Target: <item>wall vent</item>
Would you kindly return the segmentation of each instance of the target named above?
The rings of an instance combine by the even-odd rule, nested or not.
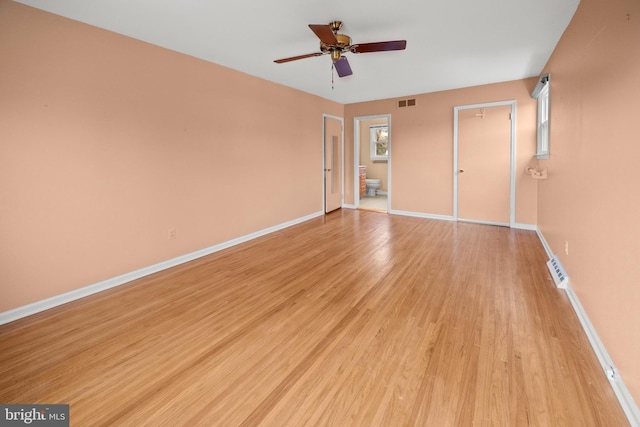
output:
[[[398,107],[408,107],[415,106],[416,104],[416,99],[409,99],[405,100],[399,100],[398,103]]]
[[[555,283],[557,287],[562,289],[566,289],[569,279],[564,268],[557,257],[555,256],[547,262],[547,266]]]

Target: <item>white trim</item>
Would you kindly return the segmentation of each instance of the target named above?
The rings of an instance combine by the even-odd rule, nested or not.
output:
[[[388,150],[387,173],[387,212],[391,210],[392,184],[392,157],[393,145],[392,141],[393,137],[392,126],[391,114],[387,114],[388,136]]]
[[[387,120],[388,132],[388,144],[387,175],[387,211],[391,211],[391,186],[392,174],[391,170],[392,166],[392,152],[393,148],[392,137],[393,133],[392,131],[391,114],[378,114],[380,115],[359,116],[354,118],[354,200],[354,205],[357,209],[359,205],[359,194],[360,190],[359,186],[360,146],[360,121],[366,120],[385,119]]]
[[[55,307],[138,279],[173,267],[219,251],[248,241],[292,226],[324,215],[324,211],[318,212],[302,217],[249,234],[206,248],[127,273],[39,301],[7,311],[0,313],[0,325],[8,323]]]
[[[545,84],[543,88],[536,98],[537,104],[536,133],[536,158],[540,160],[549,159],[549,140],[550,132],[549,134],[550,112],[550,92],[549,85]]]
[[[499,226],[506,227],[510,227],[510,223],[500,222],[487,221],[479,220],[467,219],[461,218],[457,218],[457,221],[460,222],[478,224],[484,225]]]
[[[536,158],[539,160],[544,160],[549,159],[549,135],[550,107],[550,73],[545,73],[540,76],[536,85],[531,94],[532,98],[537,100],[536,134]],[[546,130],[541,130],[542,124],[540,120],[541,116],[542,102],[545,102],[547,121]],[[543,139],[546,139],[546,150],[541,150],[543,143]],[[541,93],[546,98],[541,101],[540,97]],[[541,132],[545,132],[544,138]]]
[[[640,427],[640,410],[616,369],[615,366],[604,345],[600,339],[587,314],[580,302],[577,295],[572,288],[570,283],[567,283],[565,291],[570,302],[587,337],[597,357],[605,376],[608,378],[614,392],[632,427]],[[537,226],[536,231],[541,242],[549,258],[553,258],[554,254],[539,228]]]
[[[456,219],[451,216],[433,214],[429,214],[417,212],[397,210],[389,210],[388,213],[391,214],[406,216],[421,218],[428,219],[441,220],[450,221],[454,221]]]
[[[550,75],[549,73],[545,73],[541,75],[540,75],[536,84],[536,85],[530,95],[532,99],[537,99],[541,91],[549,84],[550,80]]]
[[[353,157],[354,165],[353,192],[353,204],[357,210],[359,205],[360,193],[360,183],[359,170],[360,164],[359,160],[360,156],[360,136],[359,123],[358,119],[354,117],[354,159]]]
[[[343,204],[342,208],[351,209],[357,209],[357,206],[353,204]]]
[[[334,119],[341,122],[341,146],[342,156],[341,160],[342,164],[341,166],[342,170],[341,172],[342,176],[341,203],[342,208],[344,205],[345,184],[344,175],[344,117],[335,116],[324,113],[322,115],[322,190],[322,200],[323,212],[326,212],[326,187],[325,170],[327,167],[326,162],[325,143],[326,134],[325,123],[327,118]]]
[[[622,378],[617,372],[616,368],[605,347],[588,317],[577,296],[573,290],[570,283],[568,283],[565,290],[571,304],[587,336],[604,372],[608,379],[631,425],[636,427],[640,425],[640,411],[624,382]]]
[[[387,213],[428,219],[444,220],[447,221],[454,221],[479,224],[490,225],[504,226],[509,227],[509,224],[505,223],[497,223],[482,221],[460,219],[456,220],[453,216],[442,215],[432,214],[427,214],[418,212],[395,210],[391,210]],[[535,231],[539,231],[536,225],[531,224],[515,223],[511,228],[524,230]],[[537,234],[540,236],[540,233]]]
[[[510,217],[508,226],[513,227],[516,223],[515,219],[516,203],[516,175],[515,171],[516,159],[516,149],[517,145],[516,140],[517,133],[516,118],[516,100],[503,101],[459,106],[454,106],[454,125],[453,134],[454,142],[453,146],[454,151],[453,156],[454,159],[453,170],[454,185],[453,190],[453,217],[458,219],[458,147],[459,143],[458,120],[458,114],[460,110],[480,108],[487,108],[510,105],[511,109],[510,138]]]
[[[390,210],[389,213],[392,214],[430,219],[442,220],[449,221],[455,221],[480,224],[491,225],[505,226],[509,227],[509,224],[505,223],[497,223],[482,221],[460,219],[456,220],[453,216],[431,214],[427,214],[418,212],[396,210]],[[510,228],[533,231],[538,231],[537,226],[533,224],[514,223]]]
[[[549,259],[553,258],[554,256],[549,244],[548,244],[541,231],[538,226],[537,228],[536,226],[536,232],[546,252]]]
[[[531,231],[535,231],[537,230],[537,226],[534,224],[514,223],[511,227],[515,229],[527,230]]]

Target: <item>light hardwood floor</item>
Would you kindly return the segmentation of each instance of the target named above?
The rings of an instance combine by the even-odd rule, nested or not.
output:
[[[315,425],[342,426],[623,426],[628,424],[563,291],[555,288],[545,266],[545,254],[534,232],[488,226],[421,219],[357,210],[341,210],[149,277],[0,327],[0,403],[69,403],[72,426],[292,426]]]
[[[359,200],[359,209],[370,210],[381,212],[387,212],[388,208],[388,199],[386,195],[376,195],[375,197],[371,197],[365,196]]]

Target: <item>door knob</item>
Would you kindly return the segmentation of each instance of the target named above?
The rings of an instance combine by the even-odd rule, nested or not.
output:
[[[325,169],[326,172],[327,170],[327,172],[332,170],[330,169]]]
[[[461,169],[457,172],[462,173],[464,172],[464,169]]]

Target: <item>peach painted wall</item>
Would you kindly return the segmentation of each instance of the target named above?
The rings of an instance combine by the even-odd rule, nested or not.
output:
[[[388,187],[387,182],[388,164],[387,162],[371,161],[370,154],[371,149],[370,144],[370,126],[373,125],[386,123],[386,119],[376,119],[374,120],[362,120],[360,123],[360,165],[366,166],[367,176],[368,179],[377,179],[381,180],[381,184],[380,191],[387,191]]]
[[[314,213],[322,211],[322,113],[342,116],[344,106],[190,57],[5,0],[0,0],[0,236],[0,312],[15,308]],[[168,229],[176,228],[176,239],[168,240]]]
[[[640,160],[640,101],[640,3],[636,0],[583,0],[545,68],[551,74],[550,99],[550,159],[539,163],[548,169],[548,179],[539,183],[539,227],[554,252],[559,256],[570,278],[571,285],[636,402],[640,402],[640,201],[638,165]],[[568,241],[568,254],[564,249]]]
[[[449,216],[453,215],[453,108],[457,106],[508,100],[517,100],[516,223],[536,225],[537,221],[537,182],[524,173],[535,153],[535,129],[536,103],[529,95],[535,85],[536,79],[523,80],[410,96],[416,99],[416,106],[401,108],[397,106],[398,99],[389,99],[345,105],[345,157],[353,152],[353,117],[383,114],[391,114],[392,153],[391,160],[391,187],[392,209],[425,214]],[[346,188],[352,190],[344,195],[347,204],[353,200],[353,162],[345,164]]]

